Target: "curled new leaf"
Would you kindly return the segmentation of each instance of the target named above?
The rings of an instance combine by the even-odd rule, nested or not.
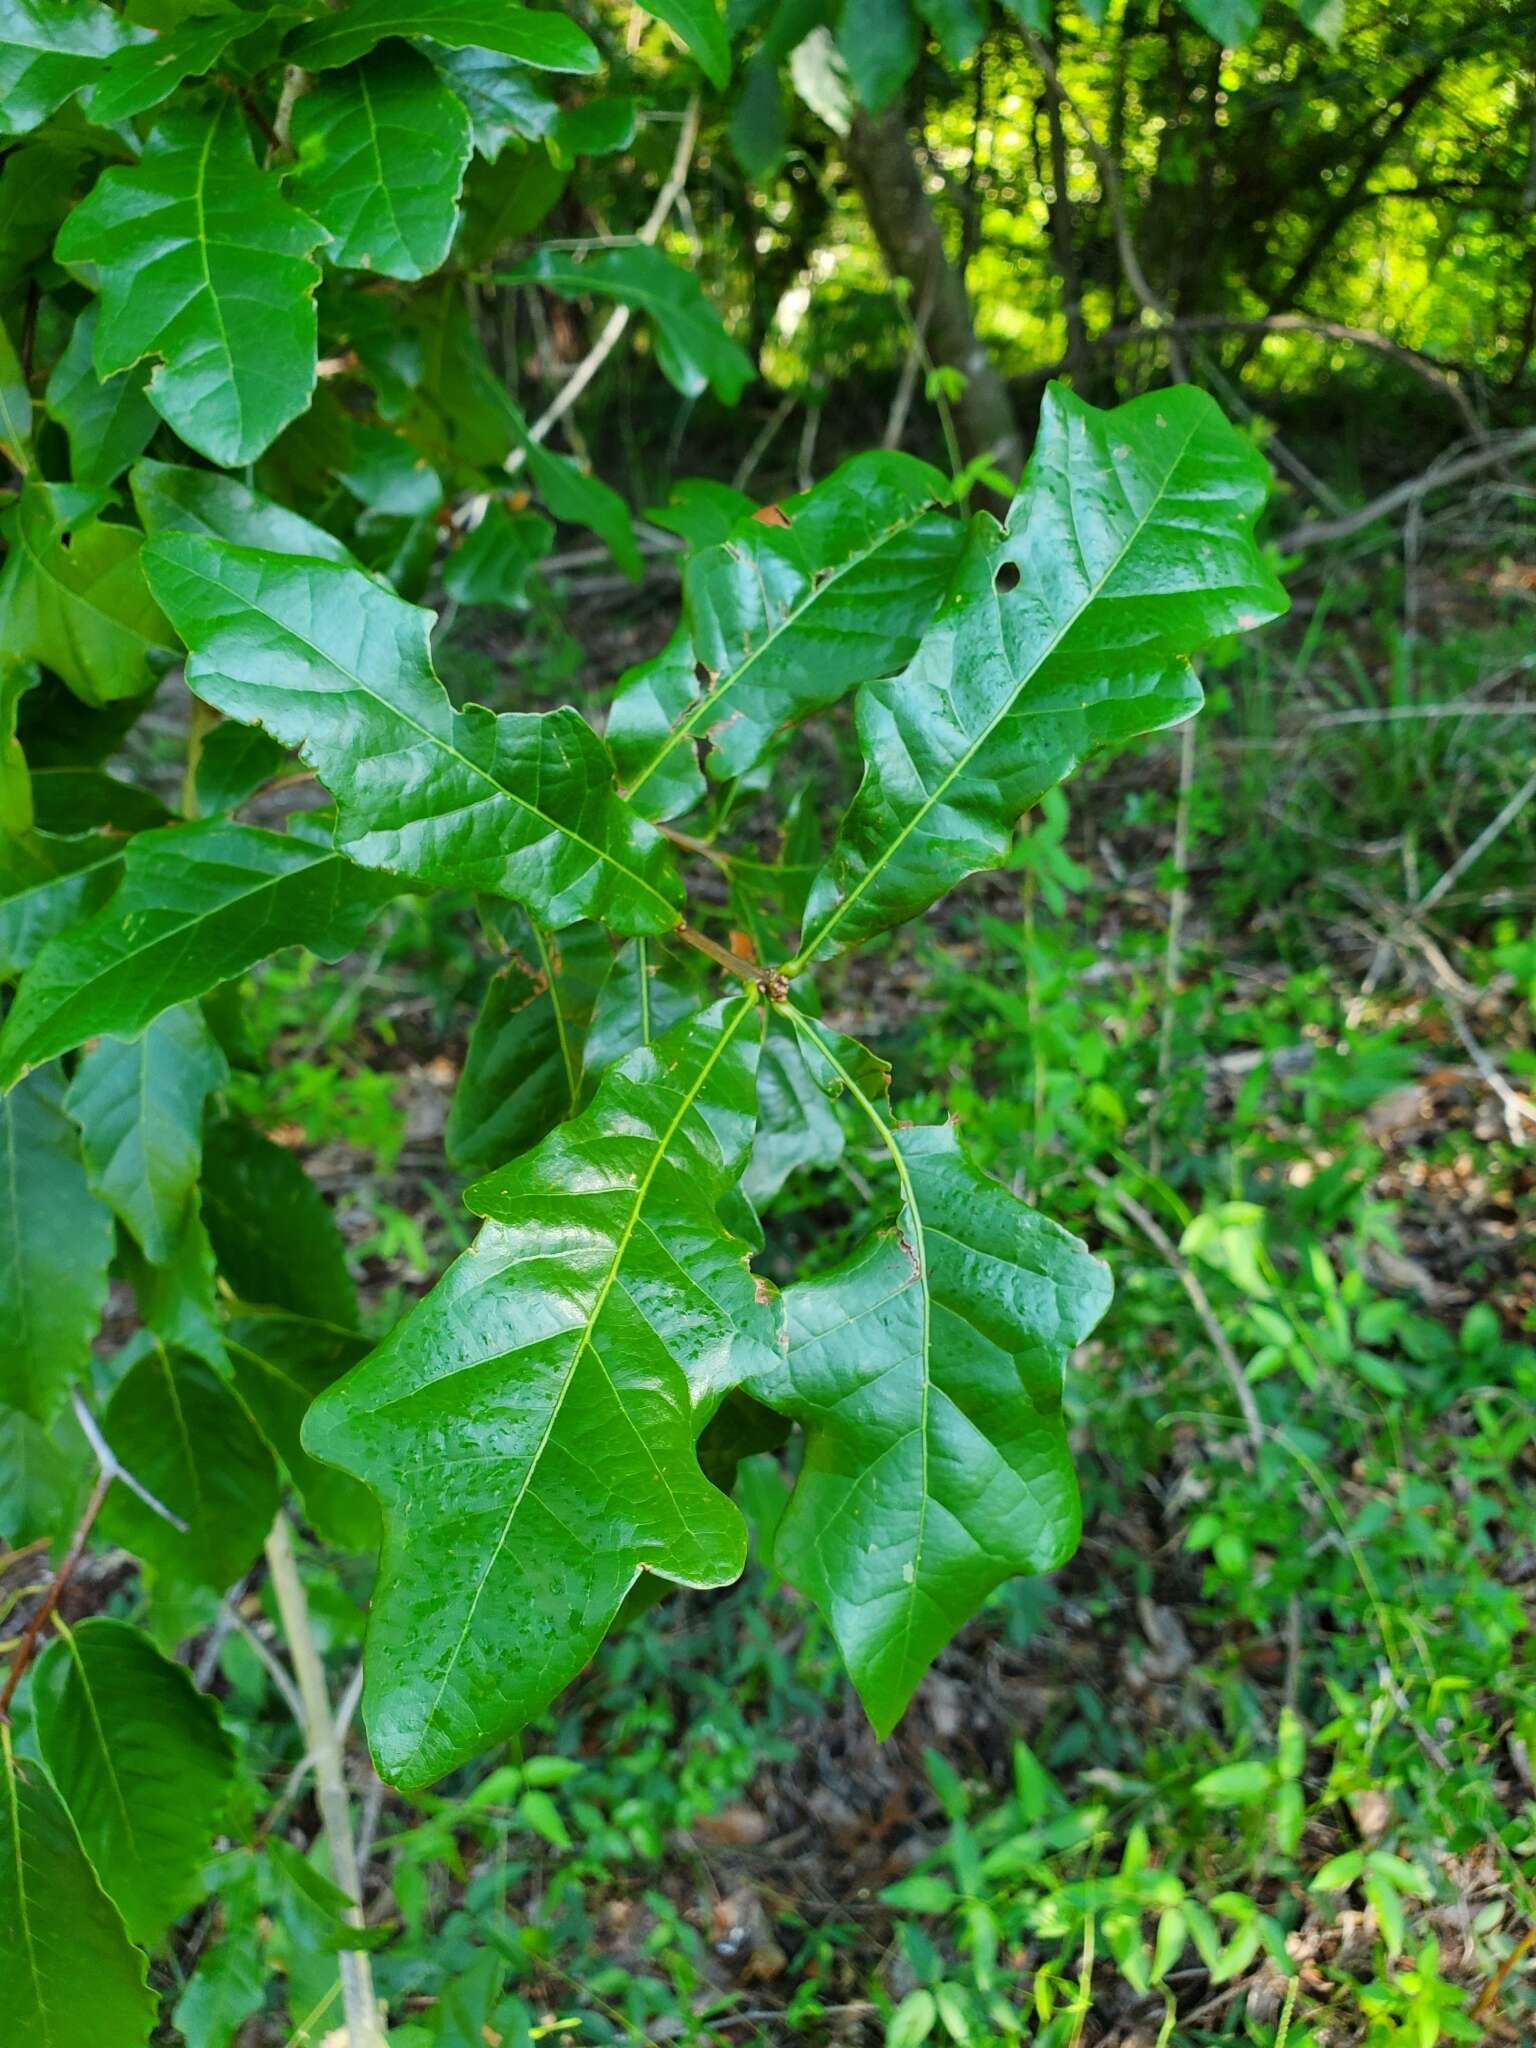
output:
[[[371,1357],[318,1400],[305,1425],[305,1448],[366,1480],[383,1505],[386,1536],[370,1625],[365,1713],[379,1769],[398,1783],[423,1784],[528,1722],[586,1662],[642,1569],[691,1586],[729,1583],[744,1562],[744,1532],[736,1509],[703,1478],[693,1448],[698,1429],[724,1391],[771,1368],[777,1355],[774,1311],[716,1210],[741,1173],[752,1127],[757,1003],[748,998],[716,1004],[611,1068],[588,1110],[470,1194],[488,1221],[473,1246]]]
[[[473,888],[519,900],[552,929],[594,915],[622,932],[659,932],[681,921],[681,887],[666,843],[618,799],[603,745],[575,709],[497,715],[477,704],[456,710],[430,664],[430,613],[401,601],[355,568],[234,547],[185,535],[160,535],[146,545],[146,566],[156,594],[192,653],[187,680],[199,696],[234,718],[261,725],[304,757],[338,801],[337,841],[355,861],[440,885]]]
[[[1202,701],[1189,657],[1218,636],[1257,625],[1283,611],[1286,597],[1254,546],[1253,525],[1266,495],[1268,472],[1259,454],[1229,426],[1208,394],[1182,385],[1104,413],[1053,386],[1043,407],[1039,438],[1004,531],[980,519],[949,599],[905,673],[862,689],[856,710],[865,778],[810,897],[800,961],[856,943],[921,911],[968,873],[1002,863],[1018,817],[1094,752],[1188,717]]]

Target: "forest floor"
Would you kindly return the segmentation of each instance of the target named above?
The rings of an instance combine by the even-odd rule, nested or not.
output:
[[[1187,753],[1174,735],[1080,781],[1039,815],[1015,863],[824,990],[828,1011],[891,1059],[901,1114],[960,1116],[985,1166],[1086,1236],[1115,1269],[1116,1304],[1072,1368],[1067,1392],[1086,1505],[1082,1548],[1053,1579],[1007,1586],[940,1659],[895,1736],[874,1742],[815,1615],[756,1563],[730,1595],[675,1597],[611,1642],[515,1756],[414,1801],[372,1798],[369,1897],[377,1980],[406,2042],[781,2041],[1129,2048],[1239,2041],[1298,2048],[1536,2038],[1536,1659],[1536,1112],[1536,804],[1517,801],[1536,764],[1527,723],[1498,714],[1528,694],[1533,599],[1487,561],[1454,565],[1408,642],[1372,576],[1330,575],[1261,650],[1206,673],[1213,704]],[[346,1229],[380,1328],[467,1237],[439,1143],[482,973],[469,911],[410,908],[340,971],[278,962],[255,999],[287,1056],[244,1077],[252,1112],[304,1155]],[[813,1181],[779,1197],[766,1221],[782,1267],[835,1257],[869,1219],[857,1200]],[[510,649],[536,693],[583,679],[567,638],[535,619]],[[598,595],[605,672],[647,651],[645,602]],[[341,1660],[356,1646],[356,1588],[318,1552],[310,1576]],[[766,1457],[741,1482],[762,1557],[783,1485]],[[288,2018],[241,2044],[324,2039],[301,2026],[302,1939],[294,1922]],[[468,640],[444,666],[464,689],[487,695],[485,649]]]

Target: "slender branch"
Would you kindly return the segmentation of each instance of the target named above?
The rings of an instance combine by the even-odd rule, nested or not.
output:
[[[768,972],[760,964],[736,954],[685,922],[676,928],[672,935],[703,954],[718,966],[756,987],[762,986]]]
[[[1536,452],[1536,426],[1483,445],[1457,458],[1438,461],[1422,474],[1397,485],[1341,519],[1307,524],[1280,537],[1275,546],[1289,554],[1349,537],[1396,512],[1412,506],[1431,493],[1492,467]]]
[[[302,1729],[313,1759],[318,1807],[329,1852],[332,1878],[350,1902],[343,1916],[349,1926],[363,1927],[359,1871],[340,1744],[285,1512],[280,1510],[267,1540],[266,1553],[274,1591],[287,1638],[302,1705]],[[383,2038],[373,1993],[371,1966],[366,1951],[342,1949],[337,1956],[346,2023],[347,2048],[382,2048]]]
[[[99,1471],[87,1504],[64,1556],[37,1609],[20,1637],[4,1686],[0,1690],[0,1722],[7,1720],[12,1699],[35,1653],[40,1638],[83,1554],[91,1532],[113,1482],[113,1474],[104,1468]]]
[[[1373,329],[1298,313],[1279,313],[1257,318],[1212,313],[1175,317],[1161,325],[1183,336],[1228,333],[1264,336],[1271,334],[1303,333],[1369,348],[1394,361],[1442,393],[1454,405],[1475,439],[1486,439],[1486,430],[1462,385],[1426,353],[1398,343]],[[1087,345],[1094,350],[1119,348],[1147,338],[1149,329],[1143,324],[1111,327],[1093,336]]]
[[[1414,906],[1415,914],[1421,914],[1434,908],[1468,869],[1473,866],[1536,795],[1536,772],[1533,772],[1477,837],[1471,842],[1437,881],[1420,896]]]
[[[588,387],[613,350],[631,320],[633,308],[620,305],[613,310],[586,356],[579,362],[548,406],[528,430],[528,440],[540,444]],[[634,239],[642,245],[654,245],[685,186],[699,129],[700,105],[697,94],[689,102],[681,124],[672,165],[647,219]],[[508,454],[504,466],[508,474],[516,474],[527,461],[527,447],[521,445]]]
[[[1501,1989],[1512,1972],[1536,1946],[1536,1925],[1532,1925],[1525,1933],[1503,1961],[1472,2007],[1470,2017],[1475,2021],[1481,2021],[1491,2014]]]
[[[81,1559],[96,1520],[114,1482],[121,1482],[148,1508],[182,1534],[187,1533],[187,1523],[167,1507],[127,1470],[105,1439],[78,1390],[71,1391],[75,1417],[97,1462],[97,1477],[84,1512],[67,1549],[36,1610],[19,1639],[4,1686],[0,1690],[0,1721],[4,1720],[21,1679],[35,1654],[39,1641]]]
[[[1163,1012],[1159,1037],[1157,1069],[1158,1116],[1151,1132],[1150,1157],[1152,1173],[1159,1171],[1161,1140],[1161,1112],[1171,1059],[1175,996],[1180,976],[1183,933],[1188,900],[1189,825],[1196,756],[1196,723],[1192,718],[1183,726],[1173,854],[1175,877],[1170,893],[1163,982]]]
[[[1170,307],[1153,289],[1144,274],[1130,229],[1117,165],[1100,142],[1086,115],[1067,88],[1045,43],[1031,28],[1020,25],[1024,41],[1053,98],[1073,116],[1097,170],[1111,217],[1121,269],[1133,294],[1165,336],[1171,372],[1177,382],[1188,382],[1188,372]]]
[[[110,1479],[119,1481],[155,1514],[181,1534],[188,1534],[188,1524],[147,1489],[121,1462],[106,1440],[78,1390],[72,1390],[72,1404],[77,1423],[97,1460],[100,1471]]]

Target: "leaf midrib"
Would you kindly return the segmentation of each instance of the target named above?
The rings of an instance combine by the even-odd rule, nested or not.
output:
[[[659,1141],[636,1189],[631,1208],[552,1401],[543,1432],[528,1457],[524,1476],[476,1583],[458,1637],[448,1657],[422,1726],[432,1722],[467,1643],[481,1597],[507,1544],[513,1526],[549,1444],[580,1361],[589,1348],[611,1387],[612,1379],[591,1338],[621,1270],[652,1185],[677,1134],[744,1020],[758,1008],[755,994],[743,998],[736,1014],[726,1025],[687,1090]]]
[[[190,932],[261,894],[265,888],[279,888],[293,880],[313,878],[329,861],[341,866],[357,866],[334,848],[316,848],[318,857],[302,866],[276,872],[267,871],[257,883],[221,900],[217,905],[186,918],[137,951],[121,954],[98,972],[70,987],[67,996],[45,1011],[28,1032],[26,1045],[40,1028],[120,976],[126,970],[137,972],[162,948],[180,942]],[[58,935],[60,941],[77,943],[84,933]],[[10,1033],[0,1030],[0,1046]],[[5,1022],[8,1028],[16,1013],[14,1009]],[[113,909],[115,897],[103,910]],[[39,951],[38,960],[43,959],[46,948]],[[120,910],[138,906],[118,906]]]
[[[635,870],[516,794],[449,741],[432,732],[408,711],[384,698],[364,679],[286,621],[278,618],[254,599],[235,592],[236,597],[281,634],[285,634],[353,685],[364,697],[420,735],[421,739],[467,769],[499,797],[545,824],[554,833],[578,847],[663,906],[669,919],[669,929],[681,921],[681,910]],[[194,575],[223,596],[232,595],[226,587],[202,569],[171,556],[183,573]],[[312,740],[301,741],[299,751],[310,767],[316,768],[309,750]],[[194,660],[215,668],[212,658],[198,654]],[[264,725],[259,717],[250,722]]]
[[[720,704],[788,629],[800,623],[822,597],[896,538],[909,531],[934,508],[932,500],[926,500],[911,513],[816,582],[814,572],[809,573],[804,601],[792,608],[750,653],[741,665],[699,697],[625,792],[630,800],[680,745],[690,740],[699,723]]]
[[[980,733],[837,905],[809,940],[805,941],[786,972],[798,972],[816,955],[878,875],[882,874],[909,838],[923,823],[974,759],[1082,615],[1097,601],[1166,497],[1173,478],[1201,424],[1198,419],[1192,422],[1147,506],[1104,573],[1065,618],[1024,675],[1015,677],[1013,689]],[[1002,600],[994,577],[989,575],[989,595],[998,614],[1000,645]],[[1068,507],[1076,530],[1076,509],[1069,478]]]

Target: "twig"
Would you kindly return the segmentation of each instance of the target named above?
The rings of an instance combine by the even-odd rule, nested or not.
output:
[[[1481,446],[1458,457],[1439,460],[1420,475],[1395,486],[1348,515],[1336,520],[1309,523],[1279,538],[1275,545],[1283,552],[1293,553],[1348,537],[1418,502],[1425,496],[1497,464],[1536,452],[1536,426]]]
[[[302,1727],[305,1719],[303,1701],[291,1675],[271,1646],[239,1611],[231,1598],[221,1603],[220,1616],[234,1632],[239,1633],[255,1654],[296,1722]]]
[[[359,1873],[342,1752],[327,1694],[323,1667],[313,1633],[286,1514],[280,1509],[267,1540],[266,1555],[300,1693],[302,1710],[301,1725],[314,1761],[317,1802],[330,1856],[332,1879],[350,1902],[343,1916],[349,1926],[363,1927]],[[383,2038],[373,1993],[371,1966],[366,1950],[341,1949],[337,1956],[349,2048],[382,2048]]]
[[[692,926],[685,923],[678,926],[671,935],[699,951],[719,966],[756,987],[761,987],[772,978],[768,970],[758,963],[735,954]]]
[[[82,1517],[71,1539],[69,1547],[37,1609],[20,1637],[4,1686],[0,1690],[0,1723],[7,1719],[12,1698],[35,1653],[37,1643],[83,1554],[92,1529],[112,1484],[113,1475],[103,1468],[98,1475]]]
[[[1444,394],[1457,410],[1475,440],[1486,439],[1486,429],[1461,385],[1433,358],[1419,351],[1395,342],[1375,330],[1298,313],[1281,313],[1257,318],[1230,317],[1220,314],[1177,316],[1163,324],[1182,335],[1231,332],[1262,336],[1271,333],[1305,333],[1369,348],[1397,362]],[[1093,349],[1120,347],[1147,338],[1147,329],[1140,325],[1112,327],[1092,337],[1088,345]]]
[[[268,166],[279,150],[291,150],[290,128],[293,109],[297,101],[311,90],[313,82],[309,74],[299,66],[289,64],[285,69],[278,103],[271,129],[272,143],[267,159]]]
[[[633,308],[620,305],[613,310],[586,356],[578,363],[547,408],[528,429],[527,440],[540,444],[580,397],[611,354],[632,316]],[[650,213],[634,239],[647,247],[656,243],[670,213],[685,185],[698,133],[700,105],[697,94],[689,102],[682,121],[672,164]],[[521,445],[510,452],[503,465],[508,474],[516,474],[527,460],[526,446]]]
[[[926,352],[925,336],[932,309],[934,278],[930,275],[925,281],[922,297],[913,315],[908,345],[882,439],[882,446],[888,449],[898,448],[904,436],[918,377]]]
[[[1051,54],[1039,36],[1027,26],[1021,26],[1023,38],[1054,99],[1074,117],[1097,171],[1110,210],[1121,268],[1132,293],[1162,333],[1168,350],[1170,370],[1177,382],[1189,382],[1188,367],[1177,336],[1177,328],[1169,305],[1152,289],[1141,266],[1126,212],[1117,164],[1098,139],[1092,125],[1063,82]]]
[[[1460,1004],[1447,992],[1442,992],[1442,1001],[1458,1038],[1482,1080],[1499,1101],[1503,1109],[1505,1124],[1512,1143],[1522,1147],[1526,1142],[1522,1121],[1536,1127],[1536,1105],[1514,1088],[1473,1034]]]
[[[1504,1960],[1472,2006],[1470,2016],[1473,2021],[1480,2021],[1489,2015],[1505,1982],[1513,1971],[1536,1945],[1536,1925],[1532,1925],[1526,1932]]]
[[[1265,1427],[1253,1394],[1237,1355],[1221,1326],[1200,1281],[1153,1216],[1138,1201],[1091,1164],[1083,1168],[1088,1179],[1115,1200],[1159,1252],[1179,1280],[1216,1353],[1217,1358],[1231,1384],[1256,1452],[1262,1449]]]
[[[749,446],[732,479],[732,488],[743,491],[766,451],[793,410],[797,401],[795,394],[791,393],[784,396]]]
[[[19,1639],[4,1686],[0,1690],[0,1720],[4,1720],[21,1679],[36,1652],[37,1645],[83,1555],[91,1531],[114,1482],[121,1481],[143,1504],[181,1533],[187,1533],[187,1524],[156,1498],[122,1464],[105,1439],[77,1389],[71,1392],[76,1419],[98,1464],[97,1479],[68,1548],[38,1606]]]
[[[1479,859],[1536,795],[1536,771],[1533,772],[1495,817],[1427,891],[1419,897],[1414,906],[1415,914],[1422,914],[1434,908],[1468,869]]]
[[[119,1481],[156,1515],[182,1534],[188,1533],[188,1524],[150,1492],[121,1462],[106,1441],[79,1391],[74,1389],[71,1396],[74,1413],[78,1424],[97,1461],[100,1472],[110,1479]]]

